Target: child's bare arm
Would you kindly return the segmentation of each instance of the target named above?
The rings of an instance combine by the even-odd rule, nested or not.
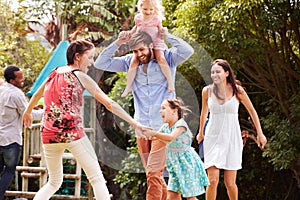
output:
[[[158,132],[154,130],[148,129],[144,130],[143,133],[146,136],[152,138],[150,137],[155,137],[164,141],[169,142],[170,142],[174,140],[178,137],[183,133],[186,132],[186,127],[182,126],[177,126],[171,133],[171,134],[164,133],[162,132]]]
[[[137,32],[137,26],[135,25],[130,31],[130,35],[132,35]]]

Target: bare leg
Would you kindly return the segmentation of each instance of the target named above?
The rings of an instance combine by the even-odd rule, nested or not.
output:
[[[224,180],[228,195],[230,200],[237,200],[238,198],[238,188],[236,184],[236,180],[237,172],[236,170],[224,170]]]
[[[168,92],[170,93],[175,92],[175,88],[173,82],[173,80],[171,74],[170,67],[165,58],[164,55],[163,51],[159,50],[154,50],[155,56],[159,65],[160,65],[162,72],[166,78],[168,83]]]
[[[179,193],[168,190],[167,193],[167,200],[181,200],[182,198],[181,199],[181,194]]]
[[[219,169],[214,166],[207,169],[208,178],[210,183],[207,187],[206,190],[206,200],[215,200],[217,195],[217,189],[219,181],[220,171]]]
[[[132,84],[135,78],[136,74],[136,72],[139,62],[136,58],[137,57],[133,56],[132,61],[131,61],[127,76],[127,83],[124,91],[121,96],[122,97],[126,97],[131,90],[132,88]]]

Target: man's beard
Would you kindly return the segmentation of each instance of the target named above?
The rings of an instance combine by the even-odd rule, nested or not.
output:
[[[148,53],[145,60],[141,61],[139,58],[139,62],[142,64],[148,64],[150,61],[152,54],[152,52],[150,48],[148,48]]]

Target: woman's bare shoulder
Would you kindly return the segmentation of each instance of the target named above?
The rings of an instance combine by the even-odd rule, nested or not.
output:
[[[212,88],[212,85],[208,85],[204,87],[203,86],[202,92],[208,93]]]
[[[245,91],[244,87],[240,85],[236,85],[238,93],[241,94],[245,93]]]
[[[205,86],[202,90],[202,96],[204,97],[208,97],[208,95],[211,89],[211,85],[209,85]]]

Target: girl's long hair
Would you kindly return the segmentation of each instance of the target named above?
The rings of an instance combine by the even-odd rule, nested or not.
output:
[[[168,102],[171,109],[177,109],[178,119],[184,118],[187,114],[191,112],[191,110],[186,106],[184,104],[183,100],[179,97],[175,98],[167,98],[166,101]]]

